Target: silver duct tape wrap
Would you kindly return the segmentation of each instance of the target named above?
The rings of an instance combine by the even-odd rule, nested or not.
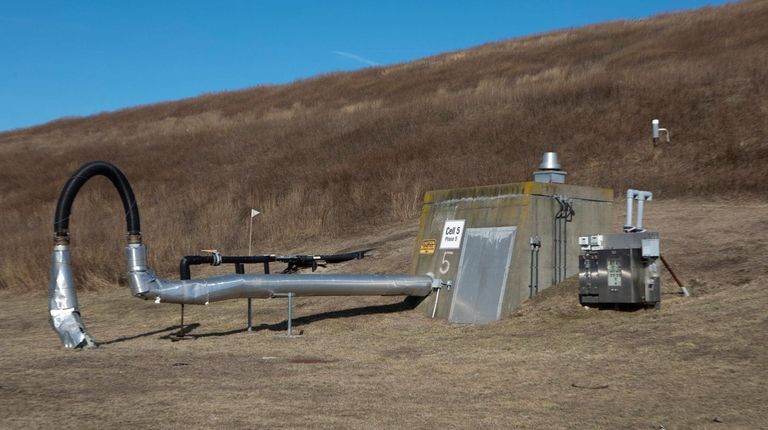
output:
[[[431,276],[389,275],[331,274],[286,275],[282,274],[268,275],[249,274],[241,275],[228,275],[189,280],[169,280],[158,278],[148,267],[146,261],[146,247],[142,244],[129,244],[125,251],[129,268],[128,279],[133,295],[149,299],[158,299],[163,302],[189,304],[205,304],[217,301],[240,298],[270,298],[277,294],[292,293],[296,296],[339,296],[362,295],[401,295],[424,296],[429,295],[436,282]]]
[[[190,280],[170,280],[159,278],[148,268],[146,260],[146,247],[142,244],[129,244],[125,251],[129,268],[128,279],[133,294],[148,299],[155,299],[161,302],[188,304],[205,304],[218,301],[241,298],[269,298],[279,294],[292,293],[296,296],[350,296],[373,295],[398,295],[427,296],[439,283],[430,276],[390,275],[334,274],[284,274],[264,275],[254,274],[217,276]]]
[[[219,276],[189,280],[168,280],[159,278],[148,268],[146,248],[143,244],[129,244],[125,251],[128,269],[127,278],[134,296],[164,302],[186,304],[201,304],[237,298],[268,298],[292,292],[295,296],[336,296],[393,295],[428,296],[432,290],[441,288],[441,281],[429,275],[418,276],[410,275],[317,274],[284,274],[266,275],[252,274]],[[56,245],[53,252],[49,286],[49,316],[51,324],[67,348],[94,347],[95,343],[81,320],[71,266],[68,245]]]
[[[55,245],[53,253],[48,289],[49,307],[49,320],[52,326],[62,341],[66,348],[94,347],[95,343],[93,339],[88,333],[81,319],[78,304],[72,271],[70,263],[70,255],[68,245]]]
[[[269,298],[279,294],[292,293],[296,296],[327,296],[400,295],[423,296],[429,295],[433,287],[433,279],[428,276],[391,275],[329,274],[300,275],[292,274],[259,275],[255,273],[244,275],[229,275],[182,281],[171,281],[154,278],[151,283],[151,287],[145,297],[158,299],[163,302],[189,304],[205,304],[218,301],[241,298]]]
[[[155,278],[154,273],[148,268],[147,261],[147,252],[145,244],[128,244],[125,249],[125,253],[127,261],[128,273],[128,281],[131,289],[134,296],[139,296],[143,297],[149,290]]]

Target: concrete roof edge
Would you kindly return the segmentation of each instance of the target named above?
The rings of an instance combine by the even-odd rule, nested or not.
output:
[[[532,181],[451,189],[427,191],[424,200],[425,204],[479,197],[508,198],[523,195],[548,196],[561,195],[571,198],[583,200],[613,202],[614,198],[614,193],[612,189],[566,184],[541,183]]]

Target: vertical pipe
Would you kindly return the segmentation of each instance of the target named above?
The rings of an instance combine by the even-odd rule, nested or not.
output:
[[[555,201],[557,202],[560,207],[556,213],[553,222],[553,261],[552,266],[553,270],[552,277],[552,281],[553,285],[558,283],[557,277],[558,263],[559,252],[558,235],[558,231],[559,225],[558,218],[562,207],[558,198],[559,197],[555,197]]]
[[[558,223],[556,217],[553,222],[553,248],[552,253],[553,257],[552,268],[553,272],[552,273],[552,281],[553,285],[557,283],[557,277],[556,273],[557,267],[558,248],[557,237],[557,229]]]
[[[537,248],[535,254],[535,293],[538,294],[539,288],[539,254],[540,248]]]
[[[533,295],[534,281],[534,261],[535,247],[533,243],[531,245],[530,259],[530,263],[529,278],[530,279],[529,286],[529,298],[532,298],[534,294]]]
[[[562,260],[562,274],[561,279],[567,278],[567,246],[568,242],[567,229],[567,224],[568,222],[567,217],[569,213],[570,209],[570,203],[566,203],[568,208],[566,214],[566,218],[563,219],[563,242],[562,251],[563,255]]]
[[[560,196],[554,196],[559,206],[558,212],[556,213],[554,223],[554,247],[553,252],[554,256],[553,267],[553,284],[558,284],[561,280],[560,276],[561,270],[562,234],[562,224],[561,220],[564,213],[564,205]]]
[[[570,221],[571,222],[575,213],[572,206],[573,203],[571,199],[566,202],[566,207],[565,216],[563,222],[564,229],[563,236],[563,258],[562,262],[563,268],[563,279],[568,276],[567,272],[568,244],[567,226]]]
[[[637,217],[636,222],[636,229],[643,231],[643,216],[644,202],[646,197],[643,193],[639,193],[638,196]]]
[[[626,231],[632,227],[632,222],[633,202],[635,190],[631,189],[628,189],[627,192],[626,215],[625,225],[624,226],[624,230]]]

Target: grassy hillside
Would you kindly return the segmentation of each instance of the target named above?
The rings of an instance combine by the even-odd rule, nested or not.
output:
[[[287,250],[309,242],[334,250],[332,238],[360,233],[385,224],[413,220],[426,189],[529,180],[543,150],[559,151],[571,183],[612,187],[618,191],[630,186],[654,191],[659,198],[685,195],[766,197],[768,149],[768,2],[748,2],[637,21],[619,22],[495,43],[400,65],[323,76],[282,86],[262,87],[137,108],[85,118],[60,120],[43,126],[0,134],[0,252],[0,288],[45,288],[55,198],[67,177],[82,163],[95,159],[111,160],[124,170],[136,190],[152,264],[164,274],[173,274],[179,257],[211,246],[230,254],[247,251],[246,221],[250,206],[264,211],[256,225],[256,251]],[[113,283],[124,269],[120,255],[125,230],[119,200],[104,179],[88,184],[74,206],[72,228],[76,270],[82,287]],[[654,148],[649,141],[650,120],[657,117],[672,131],[672,144]]]

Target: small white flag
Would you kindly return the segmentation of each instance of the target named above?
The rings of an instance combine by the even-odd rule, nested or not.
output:
[[[251,209],[251,218],[252,218],[260,214],[260,212],[254,209]]]

